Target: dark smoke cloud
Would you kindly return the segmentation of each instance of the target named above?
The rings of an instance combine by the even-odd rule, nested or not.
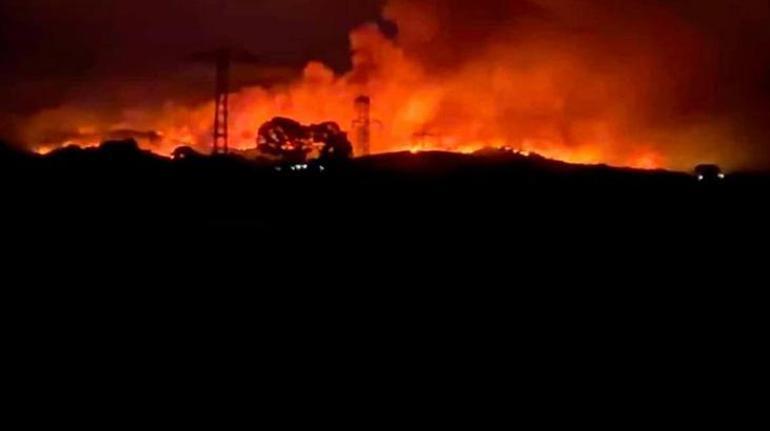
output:
[[[243,85],[287,79],[309,59],[321,60],[338,70],[349,68],[348,32],[360,23],[377,19],[381,1],[341,0],[0,0],[0,95],[3,101],[0,110],[7,117],[12,114],[26,114],[72,101],[102,109],[122,104],[133,105],[139,102],[158,103],[169,98],[193,100],[208,96],[211,91],[211,70],[187,63],[186,59],[197,52],[211,50],[228,43],[242,47],[265,58],[261,67],[243,67],[236,83]]]

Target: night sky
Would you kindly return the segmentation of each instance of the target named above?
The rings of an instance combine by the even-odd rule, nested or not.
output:
[[[307,60],[320,60],[341,73],[350,67],[348,33],[365,22],[379,21],[383,26],[383,0],[0,0],[0,90],[2,119],[0,133],[9,133],[17,119],[74,100],[87,105],[151,103],[168,97],[203,98],[211,93],[210,70],[186,61],[195,53],[212,49],[226,42],[246,49],[265,58],[261,65],[244,68],[239,84],[258,84],[290,79]],[[449,67],[494,28],[512,25],[511,11],[524,16],[541,14],[561,26],[578,32],[598,21],[604,30],[638,28],[638,37],[655,34],[657,22],[647,22],[649,5],[655,5],[685,23],[707,55],[701,64],[703,81],[694,86],[700,96],[676,99],[696,115],[730,115],[739,131],[752,144],[738,150],[757,152],[757,158],[770,160],[770,18],[770,3],[766,0],[630,0],[626,1],[536,0],[488,0],[471,2],[450,0],[416,0],[449,12],[454,25],[427,44],[409,43],[409,33],[400,34],[406,50],[446,54],[434,57],[436,67]],[[618,38],[628,38],[630,33],[618,31]],[[521,7],[508,8],[514,3]]]
[[[150,81],[162,82],[163,94],[179,90],[189,96],[191,87],[207,78],[205,70],[193,70],[187,59],[198,52],[211,50],[227,42],[264,57],[262,68],[297,68],[310,59],[320,60],[341,71],[349,67],[348,32],[356,26],[378,18],[382,1],[376,0],[70,0],[0,0],[0,57],[2,80],[0,92],[4,100],[14,100],[13,104],[3,103],[4,110],[22,113],[54,105],[73,97],[85,97],[87,93],[104,91],[118,85],[136,83],[143,85]]]

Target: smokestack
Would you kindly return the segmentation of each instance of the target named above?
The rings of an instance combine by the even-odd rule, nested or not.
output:
[[[229,150],[229,78],[231,58],[229,50],[223,49],[217,53],[216,66],[216,74],[215,113],[213,137],[213,154],[227,154]]]
[[[356,153],[360,156],[368,156],[371,152],[370,144],[371,140],[371,119],[370,115],[371,107],[371,100],[369,96],[362,95],[355,99],[356,118],[354,122]]]

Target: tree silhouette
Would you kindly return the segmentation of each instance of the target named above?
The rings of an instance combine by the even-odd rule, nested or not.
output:
[[[294,120],[282,117],[278,117],[271,120],[260,127],[257,140],[259,150],[266,154],[278,157],[288,163],[306,163],[309,154],[315,150],[319,152],[320,159],[326,161],[349,159],[352,155],[352,145],[337,123],[329,122],[305,126]]]

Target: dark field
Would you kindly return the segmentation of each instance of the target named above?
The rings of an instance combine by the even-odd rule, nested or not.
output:
[[[766,230],[769,176],[734,172],[721,181],[701,183],[691,174],[660,171],[625,170],[601,166],[578,166],[496,150],[474,155],[435,152],[386,154],[325,166],[311,163],[296,172],[289,166],[250,161],[235,156],[197,157],[174,161],[137,150],[129,143],[116,143],[97,150],[64,149],[43,157],[4,149],[0,170],[4,186],[4,217],[8,223],[39,228],[71,227],[173,231],[217,230],[280,237],[354,235],[377,232],[485,235],[508,234],[525,235],[536,232],[634,237],[639,232],[686,233],[702,236]]]

